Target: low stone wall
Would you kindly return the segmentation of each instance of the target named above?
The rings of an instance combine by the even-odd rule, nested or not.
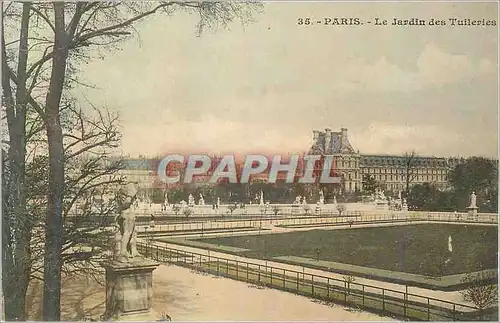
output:
[[[243,209],[238,205],[236,209],[230,210],[232,205],[226,204],[221,204],[218,208],[214,209],[212,205],[195,205],[190,207],[186,206],[184,207],[179,205],[178,215],[182,215],[185,208],[191,209],[193,215],[210,216],[228,215],[241,216],[275,215],[277,209],[279,215],[294,215],[307,213],[312,215],[316,214],[321,215],[338,215],[337,204],[325,204],[321,205],[313,204],[301,205],[283,204],[269,204],[268,206],[255,204],[245,205]],[[430,214],[433,216],[466,217],[468,216],[467,212],[438,212],[416,211],[397,211],[382,209],[378,209],[374,204],[362,203],[344,203],[346,208],[343,214],[358,214],[362,215],[367,214],[397,214],[406,213],[421,217]],[[154,204],[149,208],[141,208],[137,211],[139,215],[147,215],[174,214],[172,205],[168,207],[166,211],[161,211],[161,204]],[[478,213],[477,215],[481,217],[494,217],[498,214],[492,213]]]

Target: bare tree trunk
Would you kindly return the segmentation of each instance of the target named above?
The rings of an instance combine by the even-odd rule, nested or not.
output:
[[[64,180],[64,152],[62,130],[60,119],[60,111],[59,107],[62,95],[68,54],[68,36],[65,30],[64,15],[64,2],[55,2],[53,6],[55,19],[54,23],[55,29],[54,52],[49,89],[47,94],[45,111],[49,152],[49,183],[47,201],[45,250],[44,267],[43,319],[47,321],[60,321],[60,296],[62,259],[61,255],[62,249],[62,224]]]
[[[13,96],[9,76],[4,39],[2,36],[2,51],[4,56],[2,60],[2,68],[4,72],[2,76],[2,86],[9,132],[9,148],[7,158],[8,169],[3,176],[2,194],[4,199],[2,214],[3,235],[2,240],[3,262],[2,267],[3,271],[2,278],[6,320],[25,320],[25,296],[29,282],[31,259],[30,241],[31,237],[31,221],[29,216],[26,212],[25,170],[26,140],[26,134],[25,130],[27,98],[25,90],[27,61],[28,57],[28,33],[30,9],[30,4],[24,3],[21,20],[19,58],[17,67],[18,83],[15,100]]]
[[[50,125],[47,130],[47,134],[49,145],[49,175],[48,202],[46,218],[46,236],[44,266],[44,280],[43,313],[43,319],[49,321],[60,320],[60,288],[61,274],[62,226],[62,201],[64,185],[64,152],[62,146],[62,133],[58,115],[53,115],[47,114]]]
[[[405,191],[406,197],[407,199],[410,193],[410,183],[413,181],[414,177],[413,170],[414,172],[414,162],[415,156],[416,154],[414,150],[413,151],[405,153],[405,168],[406,176],[405,180],[406,184],[406,189]]]
[[[410,192],[410,170],[409,166],[407,166],[406,173],[406,190],[405,188],[406,197],[408,197]]]

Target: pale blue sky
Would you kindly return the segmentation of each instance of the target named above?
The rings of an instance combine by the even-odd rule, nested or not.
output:
[[[107,54],[106,59],[89,64],[84,71],[84,81],[99,86],[99,90],[86,90],[87,96],[97,104],[105,104],[121,113],[124,153],[154,155],[183,150],[205,152],[271,152],[282,153],[307,151],[312,141],[312,130],[329,127],[336,131],[348,127],[353,147],[363,153],[399,153],[414,149],[422,155],[497,155],[498,133],[498,25],[494,27],[377,27],[367,24],[360,26],[296,26],[297,17],[358,17],[365,22],[378,17],[392,20],[393,17],[447,20],[452,17],[498,19],[498,4],[425,3],[266,3],[263,14],[256,16],[256,22],[244,28],[237,24],[232,25],[230,31],[207,32],[197,39],[195,32],[196,17],[180,13],[169,19],[158,17],[141,24],[137,29],[140,36],[123,44],[123,50]]]

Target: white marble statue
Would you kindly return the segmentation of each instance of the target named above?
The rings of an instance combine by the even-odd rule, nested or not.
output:
[[[117,244],[115,247],[115,258],[122,261],[127,261],[139,255],[137,248],[137,234],[135,225],[136,219],[136,208],[134,207],[137,196],[138,188],[133,184],[129,184],[121,193],[121,199],[118,206],[118,213],[116,220],[120,231],[116,234],[115,239]],[[118,245],[118,237],[120,237],[119,244],[119,248]]]
[[[200,197],[198,203],[198,204],[202,206],[205,205],[204,199],[202,194],[200,192]]]
[[[121,256],[121,251],[122,237],[120,224],[119,224],[117,220],[115,223],[116,229],[115,227],[116,231],[114,241],[114,245],[113,256],[116,260],[117,259]]]
[[[406,199],[402,199],[402,210],[404,211],[408,211],[407,199],[406,201]]]
[[[380,200],[385,201],[387,200],[383,191],[382,190],[378,190],[377,193],[377,199]]]
[[[264,197],[263,192],[261,189],[260,198],[260,203],[259,201],[260,205],[264,205]]]
[[[307,204],[307,201],[305,195],[302,200],[302,204],[305,205]]]
[[[194,198],[192,194],[189,194],[188,199],[188,205],[190,206],[194,206],[195,202]]]
[[[333,199],[333,204],[337,204],[337,200],[335,195]]]
[[[301,200],[301,196],[300,195],[296,197],[294,202],[292,203],[294,204],[298,204],[296,205],[300,204]]]
[[[449,235],[448,242],[448,251],[451,252],[453,251],[452,243],[452,239],[451,235]]]
[[[217,208],[219,208],[221,203],[220,202],[220,197],[217,198],[217,203],[216,204]]]
[[[324,204],[324,195],[323,190],[320,190],[319,195],[319,204]]]
[[[321,208],[319,200],[316,205],[315,211],[318,215],[321,211]]]
[[[168,193],[165,189],[164,197],[164,201],[162,205],[161,206],[161,211],[166,211],[168,208],[169,207],[168,194],[166,193]]]
[[[475,192],[472,192],[471,196],[470,197],[470,204],[469,208],[477,208],[476,201],[476,196]]]

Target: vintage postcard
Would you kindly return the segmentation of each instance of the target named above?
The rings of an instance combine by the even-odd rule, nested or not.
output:
[[[334,1],[54,1],[2,1],[2,319],[9,321],[446,321],[498,321],[498,206],[499,4],[495,1],[390,1],[382,2]]]

